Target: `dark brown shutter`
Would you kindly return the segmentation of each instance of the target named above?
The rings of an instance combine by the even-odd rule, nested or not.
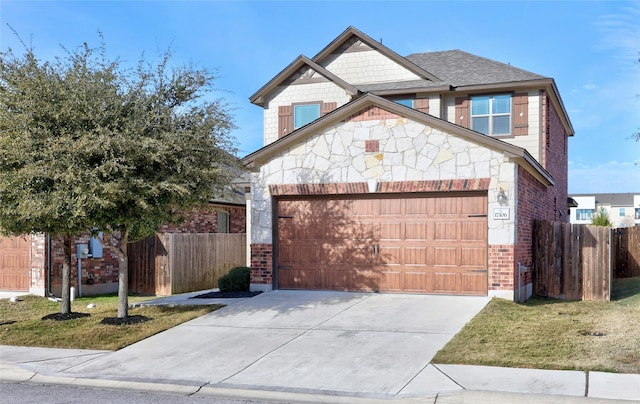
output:
[[[414,109],[424,113],[429,113],[429,99],[427,98],[418,98],[413,100]]]
[[[513,98],[514,102],[513,115],[513,133],[515,136],[528,135],[528,93],[521,93],[519,94],[514,94]]]
[[[337,103],[335,102],[329,102],[327,103],[322,103],[321,108],[321,116],[323,116],[336,109],[337,107]]]
[[[467,97],[457,97],[455,100],[455,114],[456,114],[455,118],[454,123],[466,128],[470,128],[469,103],[470,99]]]
[[[290,105],[283,106],[279,106],[278,111],[278,138],[285,136],[293,131],[293,107]]]

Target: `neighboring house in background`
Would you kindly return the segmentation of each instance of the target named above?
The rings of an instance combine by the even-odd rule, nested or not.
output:
[[[311,59],[300,55],[249,99],[264,110],[264,147],[243,158],[246,167],[253,171],[250,202],[251,286],[253,290],[288,289],[319,289],[485,295],[524,300],[532,291],[532,238],[534,218],[568,222],[567,169],[567,140],[575,134],[553,79],[458,50],[415,54],[403,57],[351,26]]]
[[[582,224],[591,224],[592,217],[602,208],[609,216],[613,228],[640,226],[640,192],[638,193],[618,193],[586,194],[574,194],[570,195],[578,204],[577,208],[572,208],[570,218],[571,223]]]
[[[63,245],[43,234],[9,238],[0,236],[0,290],[28,292],[36,295],[45,296],[51,293],[60,297],[62,281],[62,267],[64,258]],[[204,210],[187,214],[185,222],[179,226],[161,226],[160,233],[246,233],[246,217],[245,196],[237,194],[221,200],[214,201]],[[117,293],[119,264],[117,257],[107,248],[101,248],[100,243],[95,243],[102,253],[100,258],[85,258],[81,259],[82,273],[82,296],[96,295],[108,293]],[[89,233],[74,241],[71,274],[71,286],[77,289],[77,244],[91,244]],[[135,275],[130,271],[130,278]],[[90,248],[89,253],[94,253]]]

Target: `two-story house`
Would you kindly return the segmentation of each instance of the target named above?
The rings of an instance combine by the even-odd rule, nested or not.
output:
[[[532,235],[534,218],[568,222],[567,193],[567,138],[575,134],[553,79],[458,50],[414,54],[404,57],[351,26],[313,57],[299,56],[249,99],[264,110],[264,147],[242,159],[253,173],[250,204],[251,286],[253,290],[288,289],[316,289],[485,295],[521,300],[529,296],[532,289]]]
[[[574,194],[570,195],[577,203],[576,209],[571,209],[570,222],[578,224],[591,224],[593,216],[602,209],[608,216],[613,228],[640,226],[640,193],[601,193],[599,194]]]

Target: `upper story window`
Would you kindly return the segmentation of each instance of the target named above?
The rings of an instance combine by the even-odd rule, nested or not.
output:
[[[636,208],[635,211],[635,218],[636,220],[640,219],[640,208]]]
[[[626,216],[626,212],[624,207],[620,207],[622,208],[619,208],[619,215],[620,217],[624,217]]]
[[[306,125],[311,122],[319,118],[321,113],[320,104],[308,104],[294,105],[294,129],[296,129]]]
[[[486,135],[509,135],[511,132],[511,95],[492,95],[490,96],[477,96],[471,97],[471,129],[482,133]]]
[[[593,217],[594,213],[594,209],[577,209],[576,212],[576,219],[579,220],[591,220]]]
[[[413,99],[395,99],[393,101],[399,104],[412,108],[414,108],[414,104]]]

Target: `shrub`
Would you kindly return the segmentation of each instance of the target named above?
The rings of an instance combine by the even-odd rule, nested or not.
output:
[[[219,278],[218,283],[219,290],[223,292],[230,291],[248,291],[250,287],[250,268],[242,266],[232,268],[226,275]]]
[[[612,227],[612,224],[609,218],[609,214],[605,210],[601,208],[595,215],[593,215],[591,224],[594,225],[599,226]]]

